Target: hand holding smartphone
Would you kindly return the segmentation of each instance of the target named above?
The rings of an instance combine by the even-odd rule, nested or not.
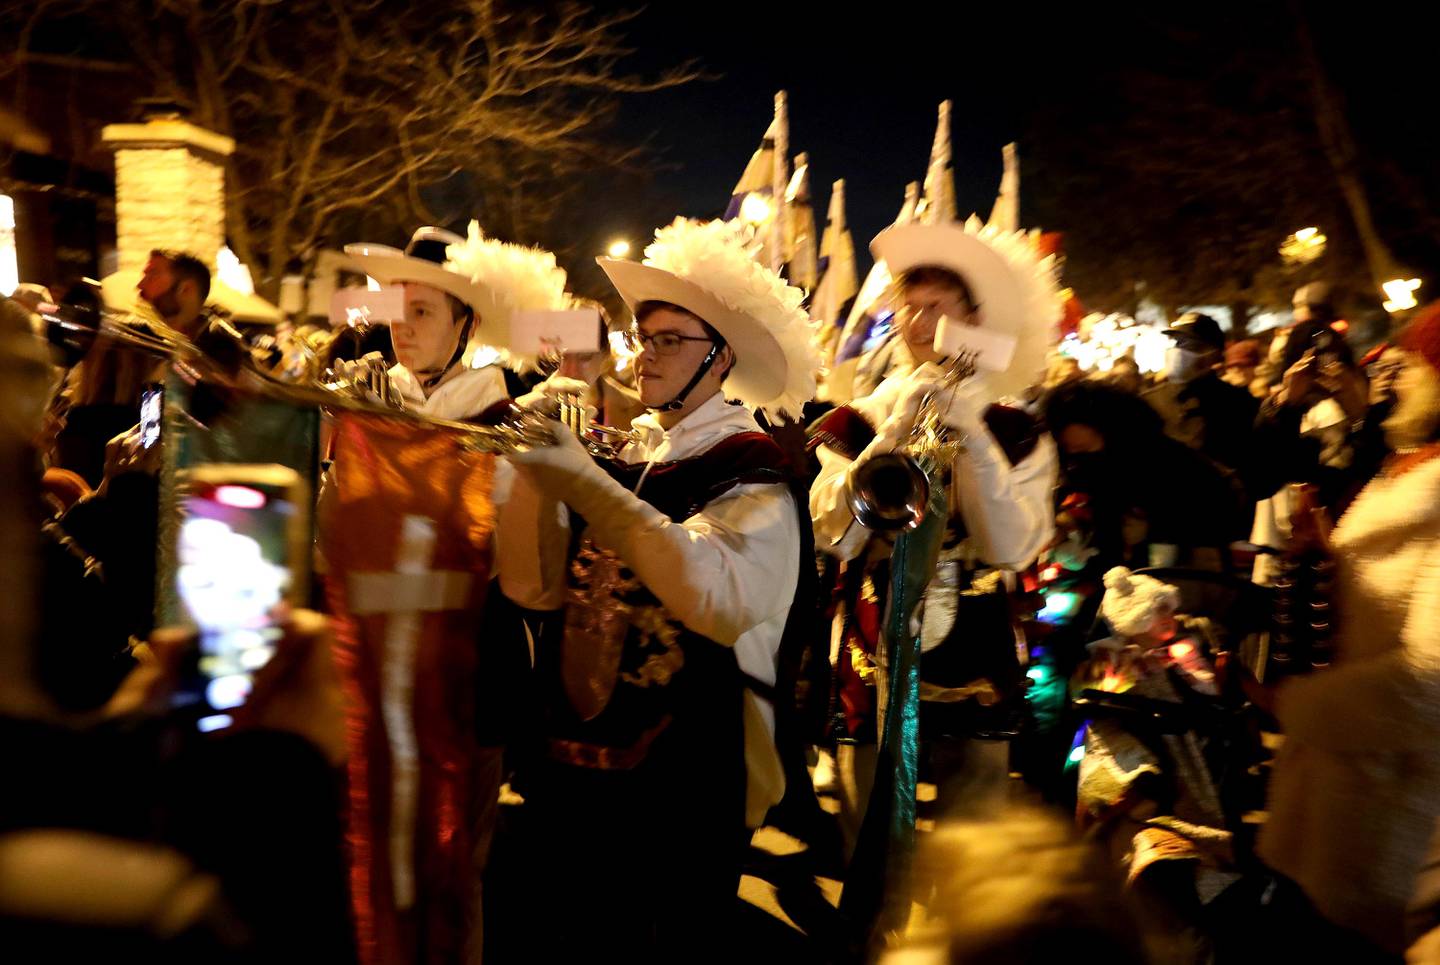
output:
[[[176,546],[176,587],[190,624],[196,631],[197,647],[184,669],[174,703],[196,713],[200,730],[215,730],[233,724],[233,711],[244,704],[254,686],[255,674],[272,659],[282,633],[275,619],[284,606],[304,603],[309,575],[309,496],[304,482],[295,471],[280,465],[203,464],[186,471]]]

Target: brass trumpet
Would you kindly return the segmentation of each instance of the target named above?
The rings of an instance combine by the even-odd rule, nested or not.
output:
[[[869,529],[890,532],[902,532],[915,529],[925,520],[929,505],[933,475],[951,462],[962,449],[964,443],[941,419],[941,397],[951,395],[959,385],[975,373],[977,355],[963,351],[952,358],[946,368],[942,386],[926,393],[919,405],[909,438],[905,445],[891,452],[876,455],[857,466],[850,476],[845,494],[847,503],[856,520]]]
[[[201,345],[159,323],[141,317],[104,309],[98,286],[81,284],[70,291],[62,304],[41,306],[49,340],[72,364],[85,356],[100,335],[147,353],[181,363],[199,380],[245,385],[276,398],[332,410],[362,411],[413,420],[466,433],[465,449],[502,454],[555,444],[547,422],[556,418],[576,433],[593,457],[614,459],[635,437],[634,433],[590,422],[582,402],[573,396],[557,397],[549,409],[538,412],[514,407],[496,424],[489,425],[441,419],[404,409],[403,400],[392,391],[383,354],[374,352],[352,362],[342,362],[322,373],[317,371],[325,345],[310,347],[303,373],[295,375],[270,370],[256,359],[255,346],[221,315],[210,313]],[[222,347],[232,366],[215,360],[210,349]]]

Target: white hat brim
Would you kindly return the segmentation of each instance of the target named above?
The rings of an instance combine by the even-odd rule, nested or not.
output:
[[[508,345],[508,315],[498,311],[498,304],[488,289],[472,282],[466,277],[425,259],[384,254],[366,254],[353,251],[347,246],[346,254],[357,269],[384,285],[411,283],[422,284],[450,294],[472,308],[477,316],[477,337],[484,343],[501,347]]]
[[[937,266],[958,273],[967,284],[977,303],[981,326],[1020,338],[1025,324],[1025,292],[1013,270],[1002,255],[957,223],[911,224],[890,227],[872,239],[870,250],[875,257],[884,261],[892,277],[899,279],[908,271],[925,266]]]
[[[670,272],[634,261],[600,258],[596,260],[633,314],[644,301],[659,301],[676,305],[696,315],[717,330],[734,351],[735,363],[726,381],[726,395],[760,407],[785,393],[790,361],[780,343],[763,323],[752,317],[734,310],[704,288]]]

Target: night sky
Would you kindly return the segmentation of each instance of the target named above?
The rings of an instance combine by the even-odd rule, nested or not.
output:
[[[565,253],[577,286],[592,285],[585,249],[599,253],[613,236],[641,242],[676,215],[717,217],[769,122],[775,90],[789,91],[791,154],[809,152],[817,230],[823,227],[831,181],[846,178],[848,215],[862,272],[868,267],[867,242],[899,212],[905,184],[924,177],[939,101],[952,99],[952,143],[958,214],[987,216],[999,183],[1002,146],[1012,139],[1020,143],[1022,225],[1069,231],[1061,211],[1048,212],[1052,223],[1040,224],[1044,171],[1065,170],[1067,158],[1027,153],[1027,133],[1061,102],[1079,134],[1059,151],[1079,157],[1106,143],[1104,122],[1084,123],[1120,94],[1104,85],[1134,61],[1164,71],[1169,64],[1165,44],[1181,39],[1199,58],[1173,70],[1200,78],[1254,37],[1260,19],[1286,20],[1285,3],[1228,3],[1158,8],[1152,4],[1060,5],[884,3],[841,13],[839,5],[734,0],[712,5],[656,0],[624,31],[637,51],[627,66],[645,73],[693,60],[716,79],[625,99],[612,133],[619,143],[647,143],[653,174],[646,183],[607,177],[575,205],[575,251]],[[1431,193],[1440,189],[1429,155],[1434,139],[1432,45],[1440,16],[1389,0],[1378,0],[1361,10],[1302,3],[1366,157],[1369,185],[1384,231],[1402,259],[1423,271],[1440,256]],[[1292,40],[1283,38],[1255,65],[1257,90],[1268,72],[1299,72],[1300,62]],[[1258,145],[1228,140],[1222,124],[1212,150],[1246,155]],[[1386,211],[1396,197],[1411,199],[1408,210]],[[1185,245],[1183,226],[1176,224],[1175,244]],[[1351,230],[1342,220],[1330,230]]]
[[[1033,76],[1014,54],[1026,46],[1013,35],[1013,17],[996,11],[968,14],[963,29],[954,16],[907,14],[880,23],[833,11],[821,17],[798,5],[741,0],[698,12],[694,4],[662,0],[645,9],[626,32],[638,51],[631,66],[648,73],[692,59],[716,79],[628,99],[613,130],[617,140],[650,144],[655,172],[650,182],[596,193],[577,210],[577,224],[591,229],[597,253],[608,237],[625,236],[638,242],[676,215],[717,217],[772,117],[773,93],[784,88],[789,96],[791,154],[808,151],[818,231],[822,228],[832,181],[846,179],[847,211],[862,273],[868,265],[867,240],[895,219],[908,181],[924,179],[940,101],[951,98],[955,181],[959,214],[989,214],[1001,173],[1001,146],[1021,134]]]

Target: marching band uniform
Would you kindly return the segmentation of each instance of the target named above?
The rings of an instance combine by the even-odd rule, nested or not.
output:
[[[1017,348],[1005,372],[981,371],[942,394],[941,420],[964,440],[962,450],[944,473],[951,513],[935,574],[922,603],[921,728],[939,772],[941,808],[977,804],[1002,792],[1008,768],[1005,742],[977,742],[969,738],[1007,733],[1013,704],[1020,698],[1024,662],[1011,621],[1007,593],[1013,579],[1006,574],[1029,565],[1047,543],[1053,530],[1052,494],[1058,471],[1055,447],[1026,411],[994,400],[1008,390],[1018,395],[1043,365],[1047,328],[1059,309],[1047,267],[1037,262],[1023,234],[977,233],[961,226],[913,224],[886,230],[871,245],[897,278],[912,268],[935,265],[958,273],[972,289],[981,315],[981,328],[1014,335]],[[847,500],[852,470],[873,456],[904,446],[923,396],[943,384],[943,372],[934,363],[918,364],[902,338],[896,336],[890,373],[873,392],[829,413],[810,432],[821,469],[811,488],[810,507],[818,547],[847,563],[840,579],[841,612],[837,616],[837,690],[851,745],[842,745],[842,827],[852,849],[868,797],[877,727],[881,649],[879,643],[892,541],[857,522]],[[937,758],[954,754],[948,767]]]
[[[529,668],[522,644],[511,662],[498,608],[487,607],[487,586],[499,565],[492,534],[496,509],[505,499],[514,470],[501,459],[457,452],[443,429],[382,421],[380,426],[340,428],[332,483],[320,509],[325,544],[348,566],[330,582],[349,685],[363,700],[351,723],[351,828],[354,894],[361,960],[366,962],[481,961],[481,882],[496,821],[503,773],[502,719]],[[457,298],[473,311],[448,364],[425,384],[402,363],[389,369],[391,384],[409,409],[437,419],[483,421],[491,410],[511,404],[500,366],[471,367],[478,348],[507,345],[514,311],[566,308],[565,276],[549,253],[483,238],[473,221],[467,239],[433,227],[418,230],[404,253],[358,245],[346,249],[359,269],[385,284],[415,283]],[[427,610],[403,591],[374,589],[385,568],[435,566],[427,590],[438,600]],[[370,522],[363,533],[339,522],[345,508]],[[398,499],[413,509],[391,513]]]
[[[615,460],[595,461],[563,430],[558,445],[511,457],[522,469],[500,519],[501,590],[522,608],[566,611],[558,654],[542,642],[535,657],[545,709],[547,759],[527,786],[527,804],[545,837],[547,898],[567,910],[552,939],[568,951],[608,949],[631,956],[686,940],[688,958],[716,953],[724,917],[733,909],[748,832],[781,797],[784,781],[773,738],[774,712],[767,689],[775,683],[777,657],[809,557],[803,494],[791,488],[784,454],[748,411],[714,394],[666,430],[653,413],[634,420],[639,438]],[[736,355],[723,392],[757,408],[794,414],[813,393],[816,360],[798,291],[753,259],[738,225],[679,221],[657,232],[644,263],[601,259],[600,263],[631,309],[651,300],[681,307],[716,329]],[[678,407],[708,368],[713,352],[671,406]]]
[[[423,381],[399,361],[387,371],[393,391],[404,400],[405,407],[437,418],[460,420],[476,416],[509,397],[501,371],[495,366],[472,368],[470,364],[478,343],[503,344],[500,320],[492,317],[498,298],[455,262],[450,250],[467,242],[456,233],[433,227],[418,228],[402,254],[376,246],[362,245],[347,246],[347,253],[358,268],[383,285],[423,284],[452,296],[468,306],[474,314],[461,335],[453,357],[438,375]]]

